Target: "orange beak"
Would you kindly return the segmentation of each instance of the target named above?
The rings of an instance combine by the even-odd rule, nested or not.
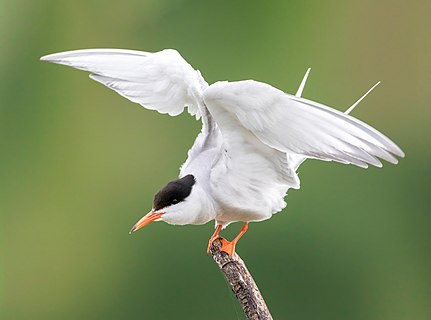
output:
[[[129,233],[130,234],[136,231],[154,221],[159,219],[164,213],[155,213],[152,211],[150,211],[150,212],[138,221],[132,228]]]

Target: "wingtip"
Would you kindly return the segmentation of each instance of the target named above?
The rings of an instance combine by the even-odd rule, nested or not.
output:
[[[42,56],[40,59],[42,61],[53,62],[51,63],[65,64],[68,59],[81,52],[86,51],[84,50],[72,50],[74,51],[70,51],[60,52],[54,53]]]
[[[399,148],[397,149],[398,153],[396,153],[397,156],[401,158],[404,158],[405,157],[405,153]]]
[[[40,56],[40,61],[51,62],[56,62],[59,60],[55,58],[58,54],[47,54],[49,55],[45,55],[41,57]]]
[[[400,158],[404,158],[405,156],[405,154],[403,150],[396,144],[392,141],[391,142],[390,148],[387,149],[387,151],[388,151],[394,155]]]
[[[372,163],[373,166],[377,168],[382,168],[383,166],[383,165],[379,160],[378,163]]]

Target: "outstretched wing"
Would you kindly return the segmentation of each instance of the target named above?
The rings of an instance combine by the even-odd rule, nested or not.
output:
[[[202,111],[202,92],[208,85],[197,70],[187,63],[176,50],[168,49],[154,53],[129,50],[111,49],[86,49],[53,54],[42,57],[41,60],[69,66],[91,72],[90,77],[122,95],[128,99],[149,109],[175,116],[183,112],[186,105],[190,114],[200,118]]]
[[[223,132],[222,123],[231,118],[239,122],[241,126],[251,133],[266,145],[274,149],[294,156],[298,155],[306,157],[329,161],[333,161],[365,167],[369,164],[380,167],[381,163],[377,158],[383,159],[391,163],[397,163],[395,156],[403,157],[404,153],[397,145],[377,130],[353,117],[321,104],[302,98],[287,94],[267,84],[249,80],[236,82],[219,82],[212,85],[204,92],[204,100]],[[218,112],[221,107],[222,112]]]

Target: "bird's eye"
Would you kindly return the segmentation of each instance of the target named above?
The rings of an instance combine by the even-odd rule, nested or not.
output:
[[[173,203],[175,204],[179,202],[178,201],[177,199],[173,199],[172,202]]]

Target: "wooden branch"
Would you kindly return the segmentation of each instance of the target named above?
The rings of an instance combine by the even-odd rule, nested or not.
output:
[[[224,252],[219,252],[222,245],[221,237],[213,242],[210,251],[214,260],[218,265],[230,285],[232,290],[242,307],[248,319],[257,320],[272,320],[272,317],[253,278],[247,269],[242,259],[235,253],[231,256]]]

